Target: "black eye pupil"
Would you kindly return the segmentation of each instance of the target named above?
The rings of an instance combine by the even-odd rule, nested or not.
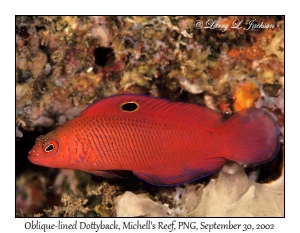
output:
[[[54,149],[54,145],[53,144],[49,144],[45,149],[46,152],[49,152],[53,150]]]
[[[124,103],[121,107],[122,110],[128,112],[132,112],[138,109],[138,107],[139,107],[137,103],[131,102],[127,102],[129,103]]]

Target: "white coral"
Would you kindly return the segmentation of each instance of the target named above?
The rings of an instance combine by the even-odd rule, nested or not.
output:
[[[116,203],[116,211],[118,217],[133,216],[166,216],[170,216],[205,217],[209,216],[220,217],[231,217],[235,216],[244,217],[280,217],[284,215],[284,176],[283,172],[279,179],[270,183],[262,184],[257,183],[249,179],[241,166],[236,163],[232,163],[223,167],[217,179],[212,179],[207,186],[199,185],[187,185],[184,191],[180,189],[182,196],[181,209],[177,205],[176,209],[168,209],[165,205],[154,202],[144,195],[136,195],[130,192],[126,192],[117,198]],[[175,192],[175,196],[179,193]]]

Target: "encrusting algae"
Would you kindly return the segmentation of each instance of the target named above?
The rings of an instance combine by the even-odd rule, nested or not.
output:
[[[259,216],[283,216],[283,189],[284,97],[284,17],[216,16],[147,16],[87,16],[16,16],[16,159],[17,163],[16,192],[16,216],[62,216],[66,217],[81,216]],[[280,138],[279,154],[275,159],[266,164],[242,168],[235,164],[237,172],[231,176],[226,175],[226,165],[222,170],[202,179],[178,187],[165,187],[149,185],[129,173],[120,174],[124,179],[106,179],[78,171],[67,172],[63,170],[42,168],[30,164],[26,156],[34,144],[36,138],[49,132],[80,115],[82,111],[95,102],[116,94],[139,94],[188,103],[204,104],[222,114],[224,120],[234,116],[235,112],[251,107],[261,109],[273,118],[279,126]],[[257,24],[274,25],[274,28],[243,30],[234,29],[222,30],[226,24],[230,24],[236,20],[242,21],[242,25],[246,27],[254,20]],[[210,20],[221,29],[199,28],[195,22],[205,22]],[[245,191],[245,195],[236,196],[226,193],[226,185],[236,189]],[[150,211],[143,211],[133,204],[151,203],[157,207]],[[132,204],[132,208],[126,213],[123,203],[128,199]],[[267,202],[266,193],[274,192],[273,203]],[[261,210],[253,208],[247,209],[247,205],[262,206]],[[225,197],[230,197],[228,201],[214,202]],[[239,187],[242,179],[248,186]],[[257,199],[250,199],[251,193],[256,195]]]
[[[233,107],[235,111],[239,111],[243,110],[247,108],[253,107],[255,102],[260,96],[259,88],[252,82],[247,82],[246,83],[242,83],[242,84],[237,86],[235,91],[234,94],[234,102]]]

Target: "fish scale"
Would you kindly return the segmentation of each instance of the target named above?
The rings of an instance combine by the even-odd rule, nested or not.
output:
[[[229,160],[237,161],[241,163],[254,164],[264,163],[272,159],[277,154],[279,146],[279,131],[276,123],[269,114],[259,109],[251,108],[236,113],[223,123],[222,115],[213,110],[200,105],[178,102],[173,102],[162,99],[137,95],[118,95],[103,99],[90,106],[77,117],[44,136],[39,137],[29,155],[29,160],[36,164],[49,167],[76,169],[108,177],[114,177],[113,170],[130,170],[141,179],[153,184],[162,185],[176,185],[200,178],[219,169]]]

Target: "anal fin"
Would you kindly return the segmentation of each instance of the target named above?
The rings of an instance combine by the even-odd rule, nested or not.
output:
[[[180,167],[175,167],[159,169],[148,170],[132,171],[136,176],[145,181],[152,184],[165,186],[172,185],[177,185],[185,183],[202,178],[203,177],[212,174],[220,168],[225,164],[226,160],[221,158],[216,158],[215,161],[210,160],[206,161],[202,161],[202,166],[197,165],[193,165]]]

